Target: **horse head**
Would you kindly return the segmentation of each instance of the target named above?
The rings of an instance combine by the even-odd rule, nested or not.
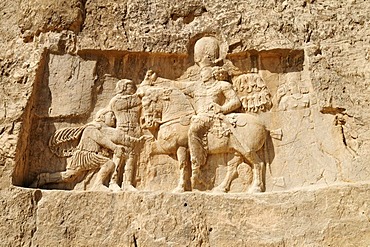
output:
[[[162,114],[165,106],[166,101],[169,102],[170,89],[166,89],[153,87],[154,88],[147,88],[146,92],[142,98],[142,107],[143,117],[141,117],[141,124],[142,128],[145,128],[152,131],[157,130],[159,126],[162,122]]]

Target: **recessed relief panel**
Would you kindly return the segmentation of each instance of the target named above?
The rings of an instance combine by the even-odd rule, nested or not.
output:
[[[75,56],[49,54],[45,67],[42,81],[37,86],[31,120],[29,144],[30,148],[23,163],[17,165],[26,167],[22,185],[35,188],[115,191],[126,190],[152,190],[181,192],[188,191],[207,191],[217,193],[247,192],[254,193],[287,189],[337,181],[339,173],[336,160],[317,146],[324,145],[317,126],[331,125],[316,108],[316,99],[305,64],[304,50],[292,50],[248,51],[236,54],[225,54],[225,46],[216,37],[202,37],[195,42],[191,55],[162,54],[101,51],[84,51]]]

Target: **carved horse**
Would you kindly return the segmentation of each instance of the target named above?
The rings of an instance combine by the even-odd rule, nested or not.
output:
[[[142,99],[143,115],[141,121],[142,127],[148,129],[155,134],[155,139],[151,145],[151,154],[176,154],[180,168],[180,177],[178,185],[174,191],[179,192],[184,191],[187,181],[186,167],[189,163],[188,150],[188,132],[190,125],[191,116],[196,114],[189,100],[182,91],[173,87],[168,87],[146,86]],[[237,166],[243,162],[245,162],[251,166],[253,171],[253,180],[248,192],[260,192],[264,191],[264,183],[262,177],[263,169],[265,164],[258,154],[267,154],[267,148],[264,149],[268,133],[269,133],[265,127],[260,121],[256,115],[245,113],[234,113],[224,116],[222,131],[212,131],[212,127],[207,135],[208,141],[207,153],[212,154],[232,153],[236,155],[227,163],[227,173],[224,179],[220,185],[212,190],[226,193],[230,188],[231,183],[237,174]]]

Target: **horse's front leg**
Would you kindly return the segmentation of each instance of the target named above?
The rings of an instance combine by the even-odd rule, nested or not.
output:
[[[239,153],[235,153],[235,155],[227,164],[227,173],[223,181],[216,187],[211,191],[215,192],[219,192],[223,193],[228,191],[230,190],[231,182],[236,178],[237,174],[237,166],[243,162],[243,158],[242,157]]]
[[[182,146],[180,146],[177,150],[177,158],[179,165],[180,171],[180,175],[178,185],[173,191],[173,192],[177,193],[184,192],[186,188],[186,184],[188,179],[187,165],[189,164],[188,161],[189,157],[188,156],[187,148]]]

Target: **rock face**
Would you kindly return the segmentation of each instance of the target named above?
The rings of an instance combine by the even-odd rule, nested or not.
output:
[[[359,184],[355,186],[336,186],[314,190],[294,191],[253,195],[242,194],[213,195],[201,193],[187,193],[181,194],[150,192],[123,192],[119,193],[93,192],[75,192],[17,189],[1,192],[8,200],[0,199],[1,215],[3,222],[1,226],[2,242],[9,246],[29,245],[34,246],[48,246],[57,244],[63,246],[227,246],[367,246],[370,238],[369,227],[369,217],[368,184]]]
[[[54,2],[42,0],[12,1],[5,0],[0,5],[0,45],[2,52],[0,56],[0,180],[1,208],[0,241],[5,246],[115,246],[368,246],[370,239],[369,183],[370,169],[367,163],[370,156],[370,53],[369,4],[365,1],[191,1],[60,1]]]

